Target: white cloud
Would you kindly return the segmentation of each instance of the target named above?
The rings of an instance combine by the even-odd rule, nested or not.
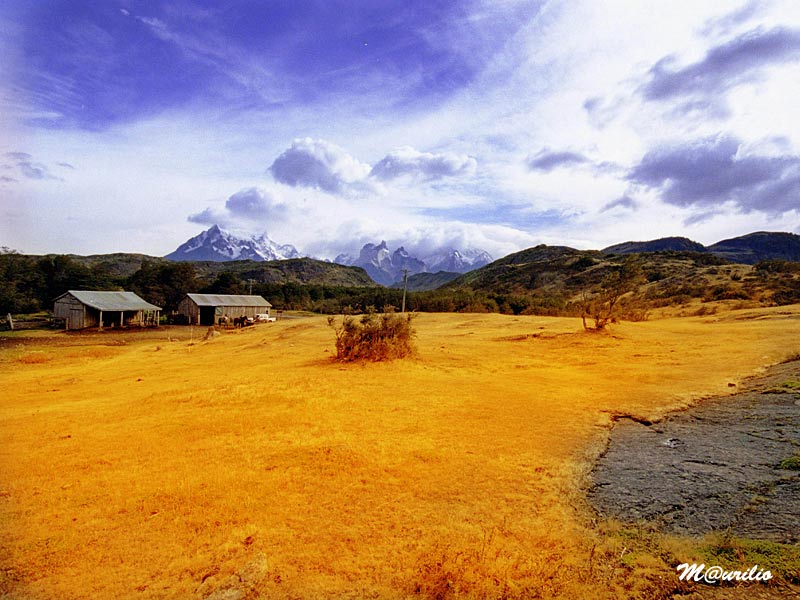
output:
[[[373,166],[369,176],[385,181],[406,177],[424,181],[431,181],[449,177],[455,177],[468,175],[474,172],[477,166],[477,161],[473,157],[446,152],[434,154],[434,153],[421,152],[409,146],[403,146],[391,152]]]
[[[427,106],[403,107],[386,102],[382,90],[394,83],[390,73],[373,73],[356,94],[322,94],[310,105],[288,102],[286,88],[265,65],[226,44],[222,38],[174,28],[167,12],[140,25],[180,46],[191,57],[212,62],[264,102],[251,109],[184,106],[147,121],[126,123],[104,133],[30,129],[20,124],[37,116],[13,94],[11,65],[0,66],[9,75],[0,82],[4,110],[0,110],[0,132],[8,139],[28,139],[23,147],[48,166],[64,160],[81,168],[64,174],[66,182],[28,180],[4,184],[23,188],[14,197],[28,201],[23,226],[6,226],[9,242],[26,250],[94,252],[124,250],[166,254],[196,231],[186,214],[206,223],[224,220],[255,228],[267,222],[271,237],[328,258],[348,246],[384,239],[421,247],[428,243],[481,246],[496,256],[542,242],[599,248],[622,240],[685,234],[706,243],[757,229],[794,230],[800,224],[796,210],[781,215],[743,214],[732,204],[696,207],[668,205],[657,190],[633,189],[623,175],[651,151],[722,134],[740,139],[744,148],[771,143],[770,149],[751,152],[771,156],[800,155],[800,120],[794,118],[796,89],[800,89],[798,65],[770,64],[755,79],[724,86],[727,114],[710,118],[701,102],[681,114],[670,102],[645,102],[640,91],[655,63],[674,54],[677,69],[702,62],[710,50],[756,27],[800,27],[800,6],[793,0],[734,6],[727,0],[678,0],[669,3],[603,2],[548,2],[537,15],[526,2],[474,2],[452,39],[432,40],[446,46],[457,44],[462,31],[480,32],[463,47],[495,52],[468,86]],[[480,220],[482,210],[496,217],[507,205],[515,209],[519,222]],[[497,35],[510,16],[527,22],[508,36]],[[597,172],[592,165],[618,163],[620,171]],[[402,85],[424,85],[424,72]],[[264,166],[271,163],[269,171],[279,186],[264,180]],[[75,214],[82,215],[74,228],[61,225]],[[17,55],[10,63],[24,64]]]
[[[346,192],[350,186],[365,179],[370,170],[368,165],[357,160],[340,147],[324,140],[307,137],[295,139],[290,148],[284,151],[269,167],[269,171],[276,181],[287,185],[314,188],[335,194]]]

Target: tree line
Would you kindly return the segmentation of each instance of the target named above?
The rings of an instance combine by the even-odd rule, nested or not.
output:
[[[373,307],[380,310],[388,306],[400,307],[402,302],[402,290],[382,287],[358,287],[316,284],[284,283],[248,283],[234,273],[224,271],[212,279],[200,277],[192,263],[144,261],[137,271],[127,276],[115,275],[109,265],[103,263],[89,267],[67,255],[29,256],[7,251],[0,252],[0,314],[28,314],[52,310],[54,299],[71,289],[102,290],[126,289],[163,308],[166,315],[175,310],[186,293],[246,294],[251,293],[263,296],[277,309],[310,311],[324,314],[363,313]],[[426,312],[489,312],[557,314],[565,308],[565,300],[557,298],[541,298],[512,294],[494,294],[469,290],[436,290],[423,292],[408,292],[406,303],[408,310]]]

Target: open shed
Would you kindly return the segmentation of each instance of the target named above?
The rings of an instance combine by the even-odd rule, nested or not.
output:
[[[221,318],[226,317],[230,319],[243,316],[253,318],[258,314],[265,314],[269,315],[272,305],[262,297],[257,295],[237,295],[203,294],[190,293],[178,304],[178,312],[186,317],[190,324],[207,325],[213,325],[218,324]]]
[[[71,290],[56,298],[54,305],[54,316],[58,319],[63,319],[67,330],[88,328],[96,326],[101,329],[105,326],[116,326],[121,327],[133,325],[144,326],[158,326],[161,308],[147,302],[133,292],[119,291],[89,291]]]

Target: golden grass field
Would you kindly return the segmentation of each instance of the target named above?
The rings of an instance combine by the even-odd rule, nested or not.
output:
[[[652,598],[674,588],[678,579],[661,546],[630,551],[620,526],[598,519],[584,499],[587,473],[606,442],[614,412],[652,418],[710,395],[730,393],[730,384],[800,351],[800,306],[717,313],[710,317],[670,318],[612,326],[607,333],[583,333],[579,319],[465,314],[422,314],[416,318],[418,356],[388,363],[342,365],[331,360],[335,338],[324,317],[289,320],[226,333],[206,342],[196,327],[190,343],[187,328],[92,335],[17,332],[0,346],[0,597],[34,599],[101,598],[456,598]],[[671,548],[691,560],[693,545],[677,540]]]

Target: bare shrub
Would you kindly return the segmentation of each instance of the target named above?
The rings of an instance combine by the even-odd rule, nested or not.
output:
[[[328,317],[328,323],[334,330],[336,337],[336,359],[345,362],[361,360],[366,361],[381,361],[410,356],[414,350],[412,342],[415,332],[411,324],[413,313],[396,314],[390,306],[387,311],[379,315],[372,308],[360,317],[343,315],[339,324],[334,316]]]
[[[629,259],[618,268],[606,276],[595,290],[588,292],[584,290],[581,300],[581,316],[584,328],[588,331],[601,331],[609,324],[617,321],[619,310],[618,304],[624,295],[637,290],[643,278],[640,264],[634,259]],[[587,318],[593,320],[594,326],[590,327],[587,322]]]

